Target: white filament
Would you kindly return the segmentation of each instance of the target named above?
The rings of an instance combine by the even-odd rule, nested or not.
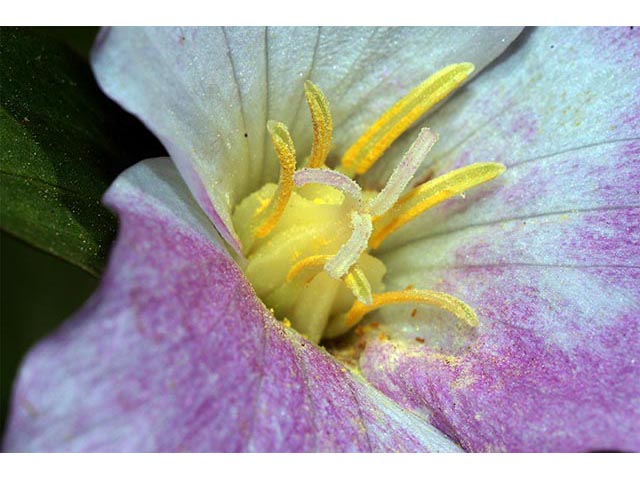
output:
[[[332,277],[338,279],[342,278],[357,261],[368,246],[368,242],[373,229],[372,224],[371,216],[367,214],[363,214],[353,211],[351,215],[351,224],[353,229],[351,237],[347,241],[330,261],[326,263],[324,269]]]
[[[295,172],[294,179],[296,187],[300,187],[307,184],[312,183],[322,184],[333,187],[350,197],[358,203],[360,203],[362,194],[361,188],[356,182],[340,172],[324,168],[304,168]]]
[[[437,135],[431,132],[428,128],[424,128],[420,132],[417,138],[393,172],[386,185],[370,202],[367,209],[372,216],[378,216],[383,214],[393,206],[399,198],[419,167],[422,163],[437,140]]]

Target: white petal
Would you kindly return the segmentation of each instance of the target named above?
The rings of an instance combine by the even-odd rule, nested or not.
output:
[[[453,294],[475,308],[480,324],[477,329],[465,331],[451,318],[429,309],[389,308],[372,317],[392,340],[406,347],[404,351],[367,338],[367,349],[360,362],[366,379],[399,402],[432,412],[437,426],[471,450],[545,451],[638,450],[639,399],[638,324],[640,313],[640,126],[639,118],[640,32],[627,29],[552,29],[535,29],[522,44],[437,113],[430,124],[440,133],[441,157],[432,167],[435,174],[477,161],[501,161],[509,166],[503,177],[436,208],[391,236],[382,257],[389,272],[385,280],[388,289],[403,289],[409,284]]]
[[[195,28],[116,28],[102,32],[92,55],[92,63],[100,86],[125,108],[140,117],[165,145],[201,206],[205,209],[224,238],[237,248],[237,240],[229,217],[235,204],[267,180],[277,179],[278,165],[265,129],[268,118],[289,124],[301,159],[310,151],[311,125],[304,101],[303,81],[310,78],[322,88],[332,106],[336,130],[334,154],[339,155],[383,112],[405,93],[440,67],[459,61],[471,61],[480,69],[498,55],[518,33],[518,29],[331,28],[211,29]]]
[[[418,238],[456,229],[513,218],[609,207],[638,206],[637,183],[638,156],[631,152],[633,141],[640,137],[640,93],[637,31],[619,31],[600,28],[541,28],[524,37],[507,56],[469,85],[429,120],[430,127],[441,136],[431,152],[431,170],[436,176],[453,169],[476,162],[496,161],[506,164],[508,170],[502,177],[468,194],[466,199],[450,201],[425,214],[391,236],[382,248],[386,250]]]

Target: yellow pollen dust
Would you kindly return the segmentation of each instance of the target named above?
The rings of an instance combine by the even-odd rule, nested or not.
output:
[[[395,231],[421,214],[428,209],[450,198],[463,193],[469,189],[493,179],[503,173],[507,169],[504,165],[497,163],[476,163],[454,170],[412,189],[397,201],[394,208],[386,214],[373,218],[374,230],[369,243],[370,248],[375,249],[379,247],[383,240]]]
[[[478,320],[473,308],[451,295],[427,290],[386,291],[383,279],[386,273],[385,265],[372,254],[387,237],[434,205],[494,178],[504,172],[504,166],[496,163],[480,163],[458,169],[404,192],[411,179],[437,139],[437,135],[424,128],[393,172],[386,187],[379,192],[364,192],[352,177],[365,173],[400,135],[464,81],[474,69],[472,64],[462,63],[449,66],[434,74],[400,100],[377,120],[346,152],[336,169],[328,169],[333,131],[333,122],[328,102],[319,87],[307,80],[304,87],[313,130],[313,142],[305,168],[296,170],[296,151],[287,126],[271,120],[266,124],[280,164],[279,184],[268,183],[242,200],[235,208],[232,219],[247,258],[245,273],[259,296],[278,318],[283,319],[311,341],[317,342],[344,334],[372,311],[394,304],[428,305],[446,310],[470,326],[478,326]]]
[[[448,311],[462,320],[470,326],[474,327],[478,325],[477,316],[473,309],[460,300],[448,294],[426,290],[404,290],[402,291],[390,292],[374,295],[371,304],[367,305],[360,302],[356,301],[351,309],[345,315],[345,322],[347,326],[351,327],[360,321],[364,315],[374,310],[387,305],[398,304],[424,304],[438,307]]]
[[[304,271],[315,271],[319,272],[324,266],[334,256],[330,255],[315,255],[307,257],[293,265],[289,271],[287,275],[287,282],[292,280]]]
[[[475,69],[472,63],[462,63],[448,66],[431,76],[394,105],[386,112],[347,150],[342,159],[342,170],[350,176],[356,174],[361,175],[370,169],[373,165],[400,135],[406,131],[412,124],[435,105],[456,89]]]
[[[320,89],[310,81],[306,81],[304,85],[305,93],[311,116],[313,128],[313,140],[309,167],[314,168],[318,168],[323,167],[330,150],[333,127],[331,114],[328,103]]]
[[[293,179],[295,170],[296,158],[296,154],[294,145],[287,128],[284,124],[277,122],[271,121],[266,125],[272,137],[273,144],[280,163],[280,180],[277,193],[266,207],[262,210],[255,212],[260,215],[267,211],[267,217],[259,225],[256,229],[256,237],[263,238],[269,234],[275,226],[287,205],[288,201],[293,190],[294,183]]]

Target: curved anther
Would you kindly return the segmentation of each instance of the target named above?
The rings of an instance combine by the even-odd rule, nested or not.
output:
[[[321,90],[314,84],[310,81],[306,81],[304,85],[305,94],[311,115],[313,130],[313,141],[311,154],[309,162],[309,167],[314,168],[319,168],[323,166],[328,155],[331,145],[333,127],[331,114],[328,103]]]
[[[381,307],[394,304],[424,304],[437,307],[447,311],[451,313],[470,326],[475,327],[479,324],[475,311],[465,303],[453,296],[443,293],[426,290],[403,290],[405,291],[387,292],[373,295],[373,300],[369,305],[356,301],[350,310],[343,316],[347,327],[351,327],[360,321],[364,315]]]
[[[341,168],[348,176],[360,175],[368,171],[394,141],[425,113],[456,89],[471,73],[475,69],[472,63],[461,63],[448,66],[432,75],[395,104],[386,112],[347,150],[342,159]]]
[[[266,207],[265,210],[257,213],[267,216],[256,229],[256,238],[264,238],[272,231],[283,213],[293,190],[296,159],[296,154],[292,139],[286,126],[280,122],[270,121],[266,125],[271,135],[273,144],[280,163],[280,178],[278,188],[271,201]]]

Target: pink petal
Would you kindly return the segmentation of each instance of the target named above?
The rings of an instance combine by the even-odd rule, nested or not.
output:
[[[640,141],[638,76],[640,72],[640,33],[626,29],[536,29],[512,54],[469,86],[468,90],[438,113],[431,123],[446,144],[448,132],[454,136],[432,166],[436,173],[476,161],[502,160],[510,169],[495,183],[433,210],[413,226],[397,232],[382,257],[389,269],[388,288],[403,288],[409,284],[451,293],[476,308],[481,325],[476,331],[465,329],[451,318],[434,311],[391,308],[376,318],[392,340],[385,343],[370,337],[360,365],[369,381],[403,405],[432,417],[433,423],[470,450],[532,451],[640,450],[640,330]]]
[[[168,158],[145,161],[121,175],[106,195],[107,203],[120,215],[120,233],[100,289],[69,322],[51,337],[40,343],[26,358],[17,381],[4,449],[15,451],[396,451],[457,450],[456,446],[419,416],[406,412],[340,365],[323,351],[281,325],[258,300],[236,264],[223,249],[206,216],[199,209]]]

